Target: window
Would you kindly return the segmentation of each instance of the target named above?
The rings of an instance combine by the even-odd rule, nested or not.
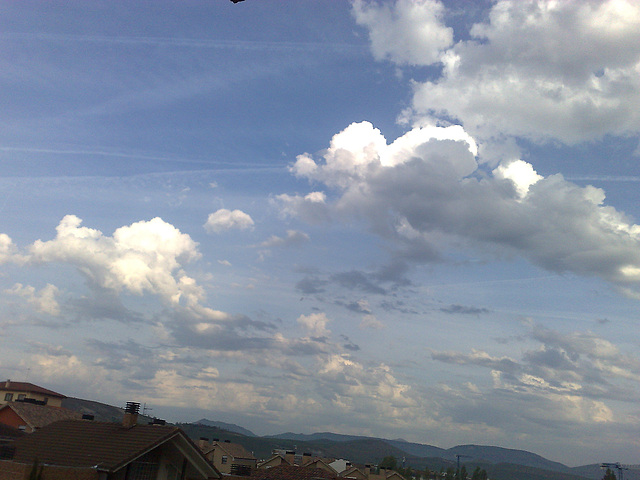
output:
[[[226,464],[228,460],[228,457],[225,455],[223,455],[221,459],[221,463],[224,464]]]
[[[20,400],[24,400],[26,397],[26,395],[24,394],[19,394],[17,399]]]
[[[9,402],[13,400],[13,393],[6,393],[4,399],[5,401]]]
[[[127,480],[153,480],[157,478],[159,466],[157,462],[134,461],[128,467],[125,475]]]

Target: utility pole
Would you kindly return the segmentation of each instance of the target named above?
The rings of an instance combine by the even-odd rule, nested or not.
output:
[[[471,458],[471,456],[462,454],[456,454],[457,462],[457,469],[458,475],[460,472],[460,458],[463,457]],[[463,479],[461,480],[465,480],[467,479]]]
[[[618,470],[618,480],[623,480],[623,470],[628,470],[628,467],[623,466],[618,462],[615,463],[601,463],[601,469],[609,468],[613,468],[617,470]]]

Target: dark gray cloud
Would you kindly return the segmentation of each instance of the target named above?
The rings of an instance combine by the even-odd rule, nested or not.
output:
[[[108,290],[95,287],[90,291],[89,295],[70,299],[65,306],[78,321],[97,320],[114,320],[125,323],[137,323],[146,321],[144,315],[125,307],[120,296],[113,292]]]
[[[325,291],[325,286],[329,283],[325,280],[320,279],[316,277],[308,276],[297,282],[295,288],[299,291],[305,294],[314,294],[321,293]]]
[[[446,307],[439,308],[441,312],[452,314],[479,315],[482,314],[489,313],[489,310],[487,308],[475,307],[453,304]]]
[[[342,287],[354,290],[360,290],[368,293],[384,295],[387,293],[385,289],[381,287],[374,282],[375,278],[361,271],[353,270],[351,271],[338,273],[331,276],[331,280],[337,283]]]
[[[360,347],[356,344],[351,341],[348,336],[344,335],[340,335],[340,336],[343,340],[345,343],[343,344],[343,348],[352,352],[360,351]]]

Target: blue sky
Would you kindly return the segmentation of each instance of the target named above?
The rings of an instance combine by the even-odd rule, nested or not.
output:
[[[8,379],[33,381],[66,394],[121,405],[128,401],[146,402],[156,415],[178,422],[207,417],[237,423],[260,434],[325,431],[405,439],[444,447],[473,443],[526,449],[570,465],[612,461],[637,463],[640,365],[637,325],[640,290],[640,214],[637,199],[640,116],[640,7],[633,2],[297,1],[247,0],[237,4],[220,0],[201,2],[5,2],[1,4],[0,95],[0,368]]]

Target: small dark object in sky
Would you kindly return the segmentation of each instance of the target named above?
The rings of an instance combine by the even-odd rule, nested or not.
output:
[[[240,1],[245,1],[243,0],[231,0],[234,4],[237,3],[242,2]]]

